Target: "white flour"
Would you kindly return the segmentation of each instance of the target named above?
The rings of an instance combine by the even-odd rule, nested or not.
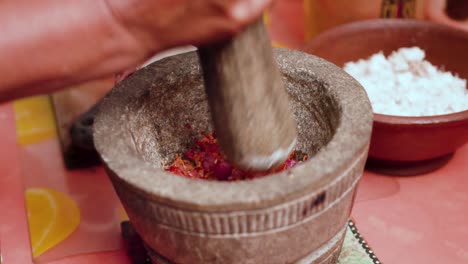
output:
[[[386,58],[382,52],[374,54],[367,60],[360,60],[356,62],[345,63],[344,70],[354,77],[366,89],[375,113],[403,116],[425,116],[445,114],[462,111],[468,109],[468,91],[466,85],[467,81],[459,78],[448,72],[441,71],[429,62],[424,60],[425,52],[416,46],[409,48],[401,48]]]

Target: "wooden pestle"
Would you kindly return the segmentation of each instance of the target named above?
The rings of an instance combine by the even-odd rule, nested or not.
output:
[[[274,58],[269,37],[261,18],[230,40],[202,47],[198,51],[205,83],[205,87],[217,137],[222,151],[233,164],[241,168],[256,171],[265,171],[278,166],[285,161],[295,145],[296,139],[296,124],[289,108],[289,99],[282,82],[281,76]]]

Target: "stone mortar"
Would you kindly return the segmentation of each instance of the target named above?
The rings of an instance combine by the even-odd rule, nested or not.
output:
[[[299,52],[277,49],[275,55],[290,97],[290,105],[298,124],[298,149],[309,154],[309,160],[288,171],[253,180],[234,182],[220,182],[190,179],[164,172],[164,165],[173,160],[176,154],[184,151],[201,132],[211,132],[212,126],[197,55],[191,52],[164,59],[145,67],[117,85],[103,101],[94,124],[94,142],[113,184],[136,230],[155,254],[175,263],[335,263],[353,203],[356,186],[362,174],[367,155],[372,124],[372,113],[370,103],[361,85],[335,65],[316,57]]]

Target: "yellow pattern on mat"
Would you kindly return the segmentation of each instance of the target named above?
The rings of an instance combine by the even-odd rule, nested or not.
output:
[[[55,190],[44,188],[28,188],[25,193],[26,197],[26,203],[31,243],[33,253],[33,257],[37,257],[64,240],[76,230],[80,222],[80,212],[78,207],[72,199],[66,195]]]
[[[265,11],[263,14],[263,20],[265,25],[268,26],[269,26],[271,21],[270,22],[270,17],[268,13],[268,11]]]
[[[279,43],[277,42],[272,42],[272,46],[276,48],[287,48],[287,46]]]
[[[48,96],[37,96],[18,100],[13,103],[13,106],[15,114],[18,143],[21,145],[33,144],[38,142],[56,137],[57,135],[55,119],[52,104]]]
[[[124,208],[122,207],[124,206],[120,206],[119,211],[119,217],[121,221],[125,221],[129,220],[129,218]]]

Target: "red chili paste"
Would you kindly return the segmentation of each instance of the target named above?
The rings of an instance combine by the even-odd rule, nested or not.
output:
[[[229,181],[252,179],[265,176],[272,173],[276,173],[291,168],[308,159],[308,155],[298,151],[293,151],[285,162],[277,168],[271,171],[259,173],[257,172],[250,172],[233,167],[226,159],[224,155],[220,151],[215,134],[214,133],[203,136],[205,137],[195,140],[195,144],[192,146],[181,155],[177,155],[173,163],[168,166],[164,169],[177,175],[193,178],[210,180]]]

